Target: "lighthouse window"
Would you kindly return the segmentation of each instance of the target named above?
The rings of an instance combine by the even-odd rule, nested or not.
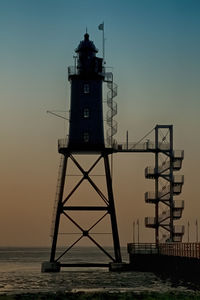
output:
[[[87,143],[89,142],[89,133],[88,132],[84,132],[83,137],[84,142]]]
[[[84,84],[84,94],[88,94],[90,92],[90,88],[89,84]]]
[[[86,120],[87,119],[90,117],[90,112],[88,108],[84,108],[83,112],[83,116]]]

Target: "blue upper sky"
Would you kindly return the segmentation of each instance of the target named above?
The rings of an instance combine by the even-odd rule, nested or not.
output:
[[[98,24],[105,21],[106,53],[107,66],[113,66],[116,80],[119,85],[119,105],[123,113],[126,107],[135,106],[135,110],[138,106],[147,106],[149,102],[156,105],[159,112],[163,116],[163,108],[168,110],[170,104],[187,106],[189,102],[188,97],[193,98],[194,103],[198,106],[195,90],[198,86],[200,46],[200,20],[199,16],[200,8],[199,1],[174,0],[170,1],[145,0],[135,1],[68,1],[64,0],[54,1],[50,0],[22,1],[7,0],[0,3],[0,25],[1,53],[0,57],[1,67],[1,79],[15,86],[20,84],[24,89],[28,88],[32,97],[34,85],[36,90],[46,88],[46,84],[54,88],[66,78],[66,67],[73,63],[73,52],[83,35],[87,26],[91,38],[102,53],[101,33],[97,28]],[[36,102],[41,100],[35,97]],[[54,106],[59,106],[58,101]],[[154,111],[153,115],[158,112]]]

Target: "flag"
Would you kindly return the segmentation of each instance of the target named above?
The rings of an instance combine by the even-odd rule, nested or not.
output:
[[[101,23],[98,27],[99,30],[104,30],[104,23]]]

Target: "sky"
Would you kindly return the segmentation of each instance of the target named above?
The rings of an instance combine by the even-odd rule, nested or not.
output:
[[[116,99],[118,106],[118,114],[116,118],[118,125],[118,132],[116,138],[119,142],[124,141],[127,129],[130,141],[137,141],[157,124],[174,124],[174,149],[184,149],[185,153],[183,168],[179,173],[185,175],[185,182],[181,199],[185,199],[185,208],[183,218],[178,224],[190,224],[190,240],[195,241],[195,220],[200,218],[199,188],[200,144],[199,134],[200,122],[199,114],[200,110],[199,96],[200,92],[200,2],[196,0],[112,0],[108,1],[84,0],[73,1],[65,0],[0,0],[0,56],[1,156],[1,165],[0,178],[1,182],[0,237],[0,246],[50,246],[49,234],[51,225],[52,210],[55,194],[59,161],[60,157],[57,151],[57,139],[64,137],[68,131],[67,122],[46,113],[47,110],[69,111],[70,85],[67,79],[67,67],[73,64],[74,50],[83,38],[86,28],[99,51],[98,55],[102,57],[102,32],[98,30],[98,24],[105,22],[105,54],[106,66],[113,71],[115,81],[118,86],[118,95]],[[122,246],[132,241],[133,232],[132,223],[140,218],[140,241],[153,241],[153,230],[144,228],[144,217],[153,215],[153,206],[144,203],[144,191],[153,189],[153,183],[144,178],[144,168],[153,163],[153,156],[149,154],[122,154],[114,155],[114,191],[120,238]],[[184,241],[188,240],[185,234]]]

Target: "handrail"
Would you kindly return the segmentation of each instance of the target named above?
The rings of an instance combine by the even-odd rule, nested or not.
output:
[[[155,243],[130,243],[126,246],[128,247],[128,252],[132,254],[158,254],[158,249]]]
[[[58,177],[56,189],[54,204],[53,208],[52,217],[51,229],[50,233],[50,237],[53,238],[54,231],[56,219],[56,215],[58,206],[59,198],[59,194],[61,182],[62,171],[64,160],[64,156],[60,156],[60,162],[58,172]]]
[[[117,103],[112,99],[117,96],[117,86],[114,82],[113,84],[113,77],[112,73],[108,73],[109,75],[109,81],[107,82],[107,86],[109,90],[107,94],[107,105],[109,109],[107,112],[106,119],[108,127],[108,129],[106,133],[107,135],[106,139],[108,146],[110,146],[112,147],[115,142],[113,139],[113,137],[117,132],[117,122],[113,119],[117,114]]]
[[[162,255],[173,256],[184,257],[195,258],[200,259],[200,243],[162,243],[164,244],[159,244],[159,253]]]
[[[171,243],[159,243],[157,247],[155,243],[130,243],[127,245],[128,251],[128,253],[133,255],[136,254],[156,254],[170,256],[180,257],[184,257],[200,259],[200,243],[186,243],[175,242]]]

